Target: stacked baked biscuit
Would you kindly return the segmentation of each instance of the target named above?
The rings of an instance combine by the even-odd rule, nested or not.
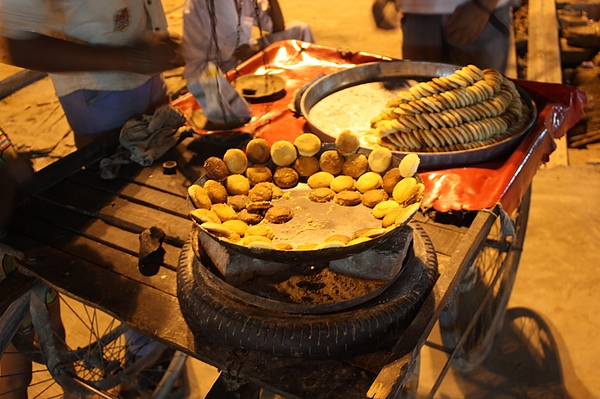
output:
[[[463,150],[477,148],[498,142],[520,133],[528,122],[531,110],[523,101],[514,83],[492,68],[482,70],[473,65],[468,65],[447,76],[436,77],[429,81],[421,82],[398,94],[396,98],[388,102],[385,109],[371,121],[371,134],[377,136],[379,144],[394,151],[415,152],[438,152]]]

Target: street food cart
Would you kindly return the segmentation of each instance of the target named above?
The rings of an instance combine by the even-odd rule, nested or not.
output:
[[[211,155],[221,156],[229,146],[240,146],[250,137],[262,137],[268,141],[293,140],[302,133],[318,130],[300,111],[307,106],[303,92],[334,73],[393,60],[372,54],[344,52],[334,48],[294,41],[277,42],[226,75],[231,80],[248,75],[274,73],[285,80],[284,88],[252,102],[253,118],[246,126],[226,132],[196,126],[193,137],[185,139],[151,166],[124,165],[115,180],[100,179],[99,160],[115,153],[117,135],[95,147],[79,150],[38,173],[29,195],[18,207],[4,243],[23,253],[21,280],[39,279],[60,293],[97,307],[143,334],[218,368],[231,389],[240,392],[248,385],[267,389],[288,398],[398,398],[414,370],[420,350],[437,322],[445,326],[444,343],[450,350],[448,366],[468,368],[485,357],[504,312],[516,273],[526,227],[530,186],[537,169],[547,161],[554,148],[554,139],[562,136],[580,118],[586,96],[570,86],[514,81],[536,110],[529,127],[505,150],[483,154],[481,159],[453,156],[437,164],[439,158],[430,153],[420,174],[426,188],[421,210],[410,223],[425,243],[420,253],[408,258],[407,276],[400,274],[392,289],[422,290],[409,319],[399,325],[391,341],[355,356],[282,356],[227,343],[200,329],[189,318],[195,303],[204,305],[201,292],[186,270],[193,257],[192,223],[188,216],[187,187],[200,177],[204,160]],[[163,263],[152,274],[139,269],[139,234],[153,227],[161,228],[166,234],[161,244]],[[189,93],[171,102],[191,120],[199,106]],[[224,325],[251,312],[242,305],[230,316],[226,307],[208,317],[220,317]],[[305,317],[330,323],[331,314],[310,315]],[[349,334],[339,325],[331,326],[339,334]],[[221,283],[209,287],[223,290]],[[393,311],[402,311],[403,302]]]

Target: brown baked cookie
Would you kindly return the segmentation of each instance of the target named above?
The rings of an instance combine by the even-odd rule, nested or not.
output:
[[[246,231],[246,235],[249,236],[262,236],[266,237],[271,240],[274,238],[275,234],[272,228],[271,227],[264,224],[262,224],[258,225],[250,226]]]
[[[233,174],[235,175],[230,175],[226,178],[225,182],[225,186],[227,190],[230,195],[247,195],[250,189],[250,183],[248,178],[240,174]]]
[[[293,167],[298,173],[302,177],[306,177],[310,176],[319,171],[320,166],[319,165],[319,160],[314,156],[299,156],[294,163]]]
[[[356,153],[348,156],[345,161],[342,168],[343,174],[350,176],[357,179],[368,170],[368,158],[364,154]]]
[[[281,188],[288,188],[295,187],[299,180],[299,176],[297,171],[291,167],[284,166],[282,167],[278,167],[275,171],[273,175],[273,180],[275,184]]]
[[[377,189],[375,190],[371,190],[363,193],[362,198],[362,203],[366,206],[370,208],[374,207],[381,202],[386,201],[390,196],[382,189]]]
[[[347,190],[346,191],[342,191],[336,194],[334,198],[334,202],[344,206],[354,206],[360,204],[362,201],[362,196],[360,192]]]
[[[207,177],[214,180],[218,181],[222,181],[228,176],[229,172],[227,167],[224,161],[217,157],[213,156],[205,160],[204,165]]]
[[[270,168],[265,165],[260,164],[256,164],[248,167],[246,171],[246,176],[250,182],[252,186],[262,182],[271,182],[273,174]]]
[[[390,195],[392,195],[393,190],[396,185],[402,178],[399,168],[392,168],[385,173],[382,179],[382,188]]]
[[[246,206],[246,208],[249,212],[262,213],[263,213],[274,205],[269,201],[249,201]]]
[[[252,187],[248,193],[248,197],[250,201],[271,201],[273,192],[272,188],[273,184],[266,182],[261,182]]]
[[[282,206],[273,206],[266,212],[265,217],[269,222],[278,224],[287,222],[292,219],[294,214],[292,209],[288,207]]]
[[[237,219],[242,221],[250,225],[254,225],[260,223],[263,219],[263,215],[259,213],[257,213],[251,212],[246,209],[242,209],[237,215]]]
[[[249,199],[247,195],[233,195],[228,198],[228,202],[236,212],[240,212],[241,210],[245,208],[249,201]]]
[[[265,163],[269,160],[270,156],[270,145],[265,139],[259,138],[255,138],[250,140],[246,146],[246,155],[249,161],[255,164],[261,164]]]
[[[226,188],[219,181],[208,179],[203,185],[203,186],[207,193],[210,199],[213,204],[218,203],[227,203],[228,197],[228,193]]]
[[[242,150],[235,148],[231,148],[226,151],[223,157],[223,161],[224,161],[230,173],[235,174],[240,174],[244,173],[248,165],[248,160],[246,154]]]
[[[335,192],[331,189],[326,187],[317,188],[312,190],[308,195],[308,199],[314,202],[321,203],[328,202],[334,198]]]
[[[345,162],[345,158],[339,151],[335,150],[327,150],[322,153],[319,159],[320,170],[336,175],[342,172],[343,166]]]

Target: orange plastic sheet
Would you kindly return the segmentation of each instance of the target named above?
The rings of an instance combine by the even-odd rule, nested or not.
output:
[[[539,167],[549,160],[549,156],[557,148],[554,140],[563,136],[580,119],[587,100],[585,94],[573,86],[514,80],[530,94],[537,107],[538,113],[535,123],[525,135],[516,150],[503,158],[489,162],[457,168],[420,172],[426,186],[423,207],[435,209],[442,212],[461,211],[472,211],[490,208],[499,202],[509,214],[517,207]],[[197,130],[199,135],[222,134],[234,134],[238,132],[248,132],[263,138],[272,143],[279,140],[293,141],[297,136],[310,130],[303,116],[298,116],[292,108],[295,92],[322,74],[328,74],[369,62],[390,61],[390,58],[363,52],[350,52],[324,46],[291,40],[275,43],[226,74],[231,81],[239,76],[251,73],[275,73],[286,80],[285,92],[273,100],[253,103],[253,119],[245,126],[230,132]],[[172,105],[180,107],[188,117],[200,107],[189,93],[173,101]]]

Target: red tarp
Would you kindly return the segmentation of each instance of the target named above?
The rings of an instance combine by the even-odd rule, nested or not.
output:
[[[572,86],[517,80],[514,81],[528,92],[537,106],[538,114],[536,121],[514,152],[499,160],[469,166],[431,171],[419,172],[426,185],[422,208],[433,208],[441,212],[487,209],[499,202],[509,214],[517,207],[540,165],[548,161],[550,154],[557,148],[553,139],[562,137],[581,117],[586,100],[585,94]],[[262,137],[272,143],[279,140],[293,141],[297,136],[310,130],[304,117],[297,117],[289,107],[293,99],[295,91],[321,74],[328,74],[369,62],[390,61],[390,58],[361,52],[349,52],[323,46],[296,41],[283,41],[272,45],[227,74],[228,78],[233,81],[237,76],[265,72],[265,66],[286,80],[285,95],[273,101],[253,104],[253,120],[243,130],[258,126],[252,133]],[[175,106],[180,107],[188,117],[200,106],[189,93],[171,102]],[[197,134],[212,134],[206,131],[198,131]]]

